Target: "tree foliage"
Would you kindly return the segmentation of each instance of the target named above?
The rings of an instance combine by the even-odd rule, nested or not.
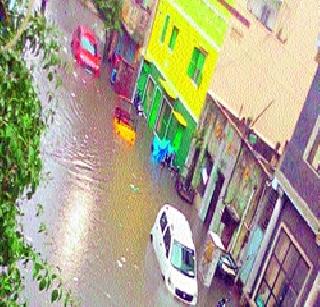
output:
[[[93,0],[94,3],[97,9],[103,20],[105,29],[108,31],[110,31],[114,30],[118,31],[120,30],[121,22],[121,18],[122,0]]]
[[[25,238],[20,220],[22,213],[18,200],[25,194],[30,198],[39,184],[42,165],[40,154],[40,138],[45,126],[42,114],[41,104],[33,82],[32,73],[28,68],[24,56],[26,49],[37,55],[50,76],[56,73],[57,66],[61,64],[58,55],[57,33],[54,27],[48,24],[46,18],[35,11],[28,18],[27,23],[21,32],[21,25],[26,19],[25,13],[16,9],[8,11],[8,1],[0,1],[0,9],[5,11],[6,18],[2,18],[0,22],[0,53],[0,164],[1,168],[0,177],[0,282],[0,306],[16,306],[24,303],[20,295],[24,285],[22,270],[22,264],[32,264],[33,270],[33,278],[38,281],[40,291],[52,289],[51,296],[52,301],[64,299],[66,304],[72,303],[70,292],[64,290],[58,273],[48,265]],[[13,39],[16,39],[10,48],[5,48]],[[41,224],[39,230],[45,232],[46,226]],[[24,1],[17,1],[17,5],[22,5]],[[21,35],[16,36],[18,29],[20,29]]]

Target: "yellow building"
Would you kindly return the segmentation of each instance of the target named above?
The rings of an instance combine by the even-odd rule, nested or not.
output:
[[[191,1],[179,0],[159,0],[149,40],[146,49],[143,63],[137,84],[137,90],[143,102],[144,113],[147,118],[149,127],[161,138],[169,139],[176,152],[176,163],[179,167],[183,164],[189,149],[190,141],[204,103],[207,91],[211,82],[225,34],[227,30],[230,13],[218,0],[195,0]]]

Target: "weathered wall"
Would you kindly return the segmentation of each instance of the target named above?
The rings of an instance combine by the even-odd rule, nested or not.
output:
[[[247,8],[247,1],[238,1],[233,5],[251,23],[249,28],[240,23],[238,19],[231,17],[229,32],[226,36],[223,47],[220,52],[214,76],[210,87],[213,92],[224,101],[225,105],[237,115],[241,112],[241,116],[255,118],[272,100],[275,101],[254,126],[258,134],[265,138],[273,147],[278,140],[283,146],[285,141],[291,138],[294,127],[301,110],[316,68],[314,58],[316,51],[316,39],[320,28],[319,9],[319,0],[304,1],[298,0],[288,0],[283,2],[273,31],[269,31]],[[284,44],[276,37],[282,28],[282,36],[288,38]]]
[[[309,139],[318,117],[320,114],[320,67],[319,65],[315,76],[298,121],[295,128],[293,136],[287,147],[280,169],[289,181],[292,186],[305,201],[309,206],[312,211],[317,218],[320,219],[320,178],[304,159],[304,155]]]

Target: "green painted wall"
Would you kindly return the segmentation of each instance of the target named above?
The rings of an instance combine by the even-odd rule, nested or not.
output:
[[[186,158],[189,150],[193,133],[196,127],[196,124],[192,117],[181,102],[177,100],[178,101],[172,102],[173,110],[181,113],[187,122],[187,126],[180,128],[178,123],[172,114],[171,119],[167,134],[167,138],[172,141],[177,140],[176,132],[180,129],[182,130],[182,136],[180,141],[180,145],[176,157],[175,164],[178,166],[183,167]],[[137,82],[137,88],[143,96],[145,101],[147,95],[146,94],[146,90],[147,82],[150,75],[155,83],[153,91],[153,101],[151,102],[151,106],[150,111],[147,115],[148,127],[152,130],[156,128],[157,118],[159,114],[162,102],[162,98],[165,93],[164,91],[159,91],[158,88],[160,87],[159,82],[161,75],[154,65],[149,63],[146,60],[144,63]],[[163,118],[165,121],[169,119],[168,116]]]
[[[183,167],[184,165],[185,160],[188,154],[193,134],[196,128],[196,123],[191,116],[184,106],[180,101],[176,101],[175,105],[174,106],[175,111],[179,112],[183,115],[186,120],[187,124],[187,126],[183,128],[184,130],[183,136],[181,141],[181,145],[178,154],[177,152],[176,162],[178,166]]]

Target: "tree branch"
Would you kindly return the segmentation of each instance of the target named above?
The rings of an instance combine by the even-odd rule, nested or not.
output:
[[[7,51],[10,49],[14,48],[17,41],[19,39],[23,32],[26,28],[28,24],[30,17],[32,13],[33,6],[35,2],[35,0],[30,0],[29,3],[27,11],[26,16],[23,21],[20,27],[17,31],[14,37],[3,47],[3,51]]]

